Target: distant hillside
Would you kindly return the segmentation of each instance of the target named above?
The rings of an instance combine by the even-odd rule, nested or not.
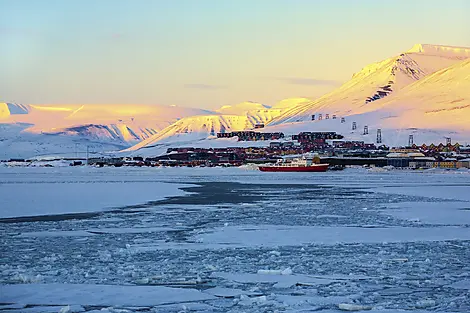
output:
[[[89,136],[91,134],[97,137],[104,136],[104,138],[117,137],[124,141],[135,142],[150,136],[181,118],[195,115],[211,113],[210,111],[172,106],[142,105],[25,105],[5,103],[0,105],[1,119],[0,123],[27,123],[33,125],[27,130],[36,133],[57,133]],[[93,127],[89,127],[94,125],[96,130],[100,129],[99,133],[93,133]],[[110,129],[110,133],[102,132],[106,129]],[[9,110],[1,110],[5,106]]]
[[[464,60],[470,56],[470,48],[452,47],[416,44],[412,49],[397,56],[366,66],[359,72],[353,75],[352,79],[338,88],[316,100],[302,102],[289,108],[271,122],[271,125],[277,125],[288,122],[310,121],[312,114],[335,114],[345,116],[356,114],[375,102],[395,94],[405,87],[435,72]],[[409,103],[411,108],[418,103]]]
[[[6,156],[10,155],[30,157],[39,154],[59,153],[62,151],[74,150],[78,144],[82,146],[93,144],[100,150],[120,150],[156,134],[167,126],[184,117],[212,113],[210,111],[172,106],[134,105],[28,105],[9,103],[0,103],[0,125],[4,131],[0,135],[0,147],[9,150],[2,153]]]
[[[243,115],[251,111],[267,110],[271,107],[258,103],[254,102],[243,102],[238,104],[232,105],[225,105],[215,111],[218,113],[228,115]]]
[[[233,141],[215,139],[216,133],[252,129],[258,124],[265,124],[264,131],[281,131],[287,134],[293,134],[302,131],[336,131],[342,133],[346,139],[362,140],[374,143],[377,130],[381,129],[386,144],[393,145],[407,144],[407,135],[416,134],[416,142],[444,142],[447,136],[464,143],[470,143],[470,48],[419,44],[396,56],[366,66],[343,85],[318,99],[298,98],[286,99],[271,107],[255,102],[244,102],[232,105],[226,105],[214,111],[166,106],[140,105],[26,105],[0,102],[0,149],[6,151],[4,155],[28,155],[55,153],[76,150],[77,145],[85,147],[92,145],[97,149],[137,153],[144,148],[149,153],[160,151],[164,145],[199,145],[210,144],[216,146],[227,144],[234,145]],[[330,119],[318,120],[318,114],[329,115]],[[363,126],[368,126],[370,134],[363,134]],[[353,121],[357,123],[358,128],[354,130],[350,126]],[[346,117],[346,123],[340,123],[341,117]],[[312,121],[313,113],[317,117]]]
[[[374,113],[382,120],[380,124],[384,127],[395,127],[400,124],[403,128],[408,128],[449,129],[459,131],[468,131],[470,140],[470,59],[459,62],[449,67],[436,72],[416,82],[405,87],[396,94],[382,101],[361,108],[356,114]]]
[[[160,132],[126,150],[133,151],[143,148],[147,148],[166,142],[191,142],[213,136],[220,132],[226,132],[253,129],[256,124],[265,123],[272,119],[273,115],[269,111],[265,113],[252,112],[248,115],[212,115],[192,117],[185,118],[178,121],[164,129]],[[279,113],[279,111],[274,111]]]

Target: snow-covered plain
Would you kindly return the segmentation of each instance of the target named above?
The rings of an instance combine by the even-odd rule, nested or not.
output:
[[[324,313],[358,310],[373,312],[470,312],[470,171],[399,171],[377,172],[360,169],[310,174],[288,173],[267,173],[241,168],[0,168],[0,310],[14,312],[307,312],[317,311]]]
[[[120,207],[139,204],[144,204],[151,201],[157,201],[170,196],[176,196],[184,194],[179,188],[185,185],[172,184],[160,182],[136,180],[118,181],[95,181],[86,179],[67,181],[69,180],[47,182],[43,181],[17,181],[16,174],[7,181],[0,185],[0,190],[2,205],[0,212],[0,218],[82,213],[87,213],[108,210],[119,209]],[[10,177],[5,174],[6,179]]]

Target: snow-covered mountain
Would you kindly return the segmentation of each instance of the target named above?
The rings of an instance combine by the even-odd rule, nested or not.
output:
[[[282,113],[282,109],[272,109],[262,104],[251,102],[244,102],[231,106],[224,106],[214,112],[211,111],[171,106],[119,105],[30,105],[7,103],[0,103],[0,124],[3,130],[0,135],[0,147],[2,151],[0,158],[23,157],[28,158],[40,155],[59,155],[63,153],[76,154],[77,146],[83,155],[87,145],[97,151],[117,151],[138,144],[130,149],[137,149],[144,146],[152,145],[167,138],[171,140],[178,140],[191,133],[192,138],[198,137],[205,138],[218,132],[237,130],[251,129],[257,124],[265,124]]]
[[[26,130],[32,125],[20,123],[12,123],[4,124],[0,123],[0,160],[7,160],[13,158],[29,159],[37,157],[41,158],[54,157],[76,157],[85,158],[88,150],[88,156],[102,155],[106,151],[117,151],[127,148],[128,144],[117,142],[110,140],[96,140],[82,136],[67,136],[32,133]]]
[[[245,112],[246,116],[229,119],[224,116],[205,116],[183,119],[165,129],[160,133],[127,150],[132,151],[161,145],[193,145],[198,141],[202,146],[204,139],[220,131],[248,129],[258,122],[269,122],[264,131],[281,131],[287,134],[293,134],[303,131],[336,131],[346,135],[346,138],[374,142],[377,129],[382,129],[385,144],[402,145],[407,144],[408,134],[415,134],[417,142],[445,142],[445,137],[451,137],[463,143],[470,141],[469,87],[470,77],[468,61],[470,57],[470,48],[424,45],[418,44],[408,51],[388,59],[367,66],[353,76],[351,80],[332,92],[316,100],[304,98],[292,98],[281,101],[271,108],[262,108],[260,104],[248,102],[239,105],[223,107],[216,112],[224,113]],[[312,114],[321,114],[337,115],[337,119],[311,121]],[[254,116],[256,111],[262,113],[255,123],[249,119]],[[351,130],[351,121],[357,121],[358,130]],[[369,126],[369,134],[363,134],[363,126]],[[347,117],[347,123],[340,123],[340,117]],[[210,138],[212,146],[214,140]]]
[[[334,90],[331,99],[324,96],[322,100],[325,105],[319,109],[314,107],[311,113],[317,115],[317,120],[311,121],[310,115],[304,116],[304,111],[291,119],[300,122],[282,122],[276,121],[270,124],[265,131],[281,131],[287,134],[293,134],[302,131],[336,131],[345,135],[347,139],[375,142],[377,130],[381,129],[383,143],[393,146],[406,145],[408,141],[408,135],[413,135],[415,143],[433,143],[445,142],[447,138],[451,138],[454,143],[470,144],[470,58],[464,59],[461,52],[456,54],[454,64],[437,71],[407,85],[383,98],[362,104],[358,103],[354,106],[349,107],[345,105],[343,109],[335,100],[338,95]],[[327,113],[332,111],[324,110],[335,106],[339,109],[334,113],[346,118],[346,123],[341,123],[340,119],[318,120],[318,113]],[[352,122],[356,122],[357,130],[352,130]],[[300,108],[302,104],[297,107],[291,107],[290,112]],[[447,51],[446,59],[451,59],[451,53]],[[364,134],[364,126],[368,126],[368,134]],[[460,48],[460,52],[470,51]]]
[[[172,106],[134,105],[25,105],[9,103],[0,103],[0,123],[27,123],[32,125],[26,130],[33,133],[41,133],[83,136],[95,139],[106,139],[119,140],[124,142],[135,143],[152,135],[181,118],[191,116],[210,113],[210,111]]]
[[[228,115],[243,115],[253,111],[261,111],[269,109],[270,107],[266,105],[254,102],[247,101],[249,102],[244,102],[233,105],[225,105],[216,110],[217,113]]]
[[[224,106],[214,111],[183,108],[171,106],[129,105],[28,105],[0,103],[0,150],[0,158],[20,152],[22,157],[74,151],[77,145],[86,146],[95,145],[94,149],[103,151],[124,149],[126,153],[138,154],[145,150],[147,155],[154,155],[167,146],[208,144],[212,146],[235,145],[233,141],[222,139],[218,140],[213,136],[219,132],[253,129],[256,124],[266,124],[264,131],[282,131],[288,135],[304,131],[338,131],[350,139],[374,142],[377,129],[381,129],[385,145],[405,145],[409,134],[416,135],[415,143],[444,142],[446,137],[452,137],[454,142],[468,143],[470,139],[470,58],[470,48],[419,44],[404,53],[367,66],[357,73],[347,82],[335,90],[315,100],[304,98],[292,98],[283,100],[271,107],[255,102],[247,102]],[[318,121],[318,114],[338,117]],[[357,122],[357,130],[351,130],[351,121]],[[363,126],[369,126],[369,134],[363,134]],[[341,117],[346,117],[346,123],[339,122]],[[312,114],[316,115],[316,121],[311,121]]]
[[[333,114],[345,116],[356,114],[377,101],[395,94],[405,87],[435,72],[448,67],[470,57],[470,48],[429,45],[418,44],[408,51],[397,56],[366,66],[359,72],[353,75],[352,79],[333,91],[315,100],[301,102],[289,108],[271,122],[271,125],[277,125],[288,122],[295,122],[311,120],[312,114]],[[409,103],[410,107],[414,107],[415,103]]]
[[[28,105],[17,104],[11,103],[0,103],[0,121],[6,119],[8,119],[11,115],[15,115],[28,114],[32,108]]]
[[[313,99],[305,98],[289,98],[280,101],[271,108],[276,109],[286,109],[305,103],[313,101],[311,100]]]
[[[0,135],[0,158],[19,157],[32,157],[38,155],[60,154],[66,151],[76,151],[79,144],[84,151],[84,146],[92,146],[96,151],[121,150],[155,134],[169,125],[181,118],[211,113],[211,111],[173,106],[135,105],[28,105],[9,103],[0,103],[0,124],[2,128]]]
[[[405,87],[396,94],[388,98],[375,102],[370,105],[362,107],[355,112],[357,114],[372,114],[377,116],[381,120],[380,124],[384,127],[395,127],[400,124],[404,128],[425,128],[437,130],[444,129],[467,131],[470,138],[470,59],[459,62],[447,68],[438,71],[428,76]]]
[[[215,112],[228,114],[219,114],[205,115],[183,118],[154,135],[130,148],[126,151],[135,151],[142,148],[146,148],[169,142],[189,143],[206,138],[209,136],[215,136],[216,133],[234,131],[253,129],[258,124],[266,124],[282,113],[283,109],[272,109],[257,103],[244,103],[231,106],[224,106]],[[239,112],[239,116],[234,114]]]

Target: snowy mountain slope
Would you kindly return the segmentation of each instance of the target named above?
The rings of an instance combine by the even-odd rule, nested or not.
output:
[[[200,140],[217,134],[215,133],[253,129],[258,124],[267,124],[282,113],[284,109],[276,108],[273,109],[261,104],[252,102],[245,102],[231,106],[224,106],[215,111],[219,114],[204,115],[184,118],[167,127],[155,135],[134,145],[126,151],[135,151],[142,148],[149,147],[162,144],[166,142],[186,142],[190,143],[194,140]]]
[[[246,115],[250,122],[250,123],[247,129],[253,128],[254,125],[259,124],[264,124],[268,123],[279,115],[284,111],[280,109],[268,109],[266,110],[262,110],[248,111]]]
[[[323,132],[334,131],[345,136],[344,140],[363,141],[367,143],[376,143],[377,134],[377,130],[381,129],[382,144],[393,147],[404,146],[408,145],[409,135],[413,135],[415,144],[445,143],[447,138],[451,138],[453,143],[470,144],[470,132],[464,129],[451,126],[447,128],[444,127],[437,129],[431,126],[419,128],[420,127],[410,127],[405,123],[396,122],[394,123],[384,123],[388,118],[382,118],[381,112],[370,112],[363,114],[353,115],[346,118],[346,123],[341,123],[339,119],[333,120],[331,119],[314,122],[308,121],[287,123],[266,127],[263,131],[276,132],[282,132],[287,136],[304,132]],[[356,122],[357,126],[357,130],[352,130],[352,121]],[[364,134],[364,126],[368,126],[368,134]]]
[[[412,53],[423,53],[428,55],[432,55],[445,56],[450,58],[461,59],[470,58],[470,48],[468,47],[442,46],[444,45],[419,44],[416,44],[407,52]]]
[[[21,128],[11,127],[19,131],[15,133],[15,140],[8,140],[6,133],[3,138],[4,144],[17,158],[16,151],[20,151],[29,157],[40,154],[55,154],[58,150],[52,142],[57,142],[64,147],[69,145],[73,148],[78,143],[93,142],[113,150],[126,148],[143,140],[137,147],[154,144],[158,141],[171,137],[185,137],[179,135],[193,133],[194,136],[205,137],[218,132],[237,130],[251,129],[257,124],[264,124],[281,114],[282,109],[271,109],[261,104],[248,102],[235,105],[222,107],[219,113],[198,109],[180,108],[172,106],[128,106],[118,105],[114,106],[96,105],[30,105],[2,104],[2,118],[0,122],[6,125],[22,125]],[[37,144],[44,147],[39,151],[35,146]],[[45,149],[43,142],[51,142]],[[30,145],[26,144],[31,139]],[[20,110],[23,114],[19,115]]]
[[[152,147],[161,147],[165,145],[189,145],[210,143],[215,146],[234,143],[212,138],[218,132],[252,129],[257,124],[269,125],[262,131],[282,131],[288,135],[304,131],[338,131],[350,139],[374,142],[377,129],[382,129],[385,143],[391,145],[406,145],[408,134],[415,134],[415,143],[444,142],[446,137],[452,137],[453,141],[470,142],[470,84],[470,48],[429,45],[415,45],[412,49],[395,57],[366,66],[349,81],[334,91],[315,100],[304,98],[294,98],[286,99],[271,107],[255,102],[245,102],[230,106],[224,106],[214,112],[210,111],[169,106],[131,105],[24,105],[0,102],[0,124],[3,128],[0,137],[0,148],[9,152],[21,151],[28,155],[55,153],[63,146],[65,151],[72,151],[77,144],[87,145],[93,143],[108,150],[128,148],[127,152]],[[338,115],[338,119],[317,121],[320,114]],[[358,129],[353,131],[351,127],[352,120],[358,123]],[[365,125],[369,126],[369,134],[362,134]],[[340,117],[346,117],[347,123],[340,123]],[[316,114],[317,120],[311,121],[311,114]]]
[[[152,135],[183,117],[212,113],[210,111],[172,106],[131,105],[25,105],[2,103],[0,107],[1,117],[0,122],[9,123],[27,123],[33,125],[26,131],[37,133],[45,133],[91,137],[95,139],[118,139],[125,142],[135,143]],[[18,114],[19,110],[23,114]]]
[[[8,103],[0,103],[0,120],[6,119],[10,117],[11,115],[24,114],[28,114],[31,109],[31,107],[27,105]]]
[[[69,127],[47,132],[43,132],[43,134],[70,136],[80,136],[96,140],[107,140],[126,143],[133,142],[137,142],[142,139],[157,133],[153,128],[142,129],[138,128],[139,132],[137,133],[126,124],[88,124],[86,125],[82,125]]]
[[[399,124],[405,127],[443,129],[451,129],[467,131],[470,137],[470,59],[467,59],[442,70],[436,72],[404,88],[397,94],[369,106],[365,106],[355,112],[356,114],[373,113],[377,115],[383,120],[381,124],[385,127],[390,127]]]
[[[458,142],[462,144],[470,144],[470,58],[446,68],[429,75],[403,88],[389,97],[362,106],[355,110],[353,114],[346,116],[346,123],[341,123],[339,119],[322,120],[284,123],[266,127],[264,131],[281,131],[287,134],[293,134],[303,131],[336,131],[344,135],[349,140],[363,140],[367,142],[376,142],[377,128],[382,130],[382,143],[393,146],[407,145],[408,141],[408,135],[413,135],[415,144],[445,142],[445,138],[451,137],[453,143]],[[357,130],[352,130],[351,125],[353,121],[357,123]],[[369,133],[364,135],[364,126],[368,126]]]
[[[136,122],[144,124],[155,124],[154,128],[163,128],[181,118],[191,116],[211,113],[213,112],[201,109],[185,108],[174,106],[152,105],[138,105],[134,104],[132,105],[82,105],[66,118],[69,121],[74,121],[78,124],[83,124],[92,121],[96,124],[117,123],[123,123],[132,124],[132,122]]]
[[[209,136],[213,136],[220,132],[237,131],[241,130],[252,129],[256,124],[268,122],[272,116],[269,111],[262,114],[261,112],[257,115],[252,112],[248,115],[211,115],[191,117],[185,118],[178,121],[163,130],[157,134],[139,143],[128,149],[128,151],[134,151],[144,147],[148,147],[167,142],[176,142],[180,141],[189,142],[206,138]]]
[[[383,143],[391,145],[407,145],[408,134],[414,134],[416,143],[445,142],[445,137],[451,137],[456,141],[465,143],[470,141],[469,89],[469,66],[468,53],[470,49],[439,46],[417,45],[409,51],[393,58],[367,66],[360,72],[354,75],[351,80],[335,91],[315,101],[304,98],[286,99],[273,108],[265,111],[280,110],[279,117],[271,116],[273,120],[263,131],[281,131],[288,135],[304,131],[336,131],[345,135],[347,139],[375,142],[377,129],[382,129]],[[212,124],[190,118],[176,123],[155,136],[133,147],[128,151],[135,151],[144,147],[149,147],[165,143],[174,145],[189,144],[193,145],[195,140],[202,144],[213,140],[205,140],[209,135],[230,129],[248,129],[251,125],[238,122],[235,127],[221,124],[216,117]],[[341,123],[339,118],[334,120],[311,121],[311,114],[328,113],[346,117],[347,123]],[[352,120],[358,124],[357,129],[353,131],[351,127]],[[369,127],[369,134],[363,134],[364,125]],[[251,110],[246,115],[254,114]]]
[[[2,129],[0,136],[1,157],[31,157],[39,155],[51,155],[70,151],[74,152],[78,144],[84,152],[87,145],[96,151],[119,150],[126,148],[137,142],[154,135],[164,128],[183,117],[211,113],[210,111],[188,108],[181,108],[173,106],[131,105],[25,105],[9,103],[0,103],[0,125]]]
[[[259,103],[253,102],[243,102],[238,104],[232,105],[225,105],[215,111],[218,113],[228,115],[243,115],[251,111],[256,111],[269,109],[270,107]]]
[[[86,158],[87,148],[89,156],[102,155],[102,151],[115,151],[127,148],[127,144],[121,144],[103,140],[94,140],[90,138],[82,137],[74,137],[31,133],[24,130],[32,125],[27,124],[15,123],[4,124],[0,123],[0,160],[7,160],[11,158],[21,158],[26,159],[33,158],[56,157],[73,157]]]
[[[335,114],[345,116],[353,114],[361,108],[381,99],[394,94],[406,86],[427,76],[439,70],[450,66],[469,57],[470,53],[470,48],[464,48],[429,45],[415,45],[412,49],[395,57],[379,62],[368,65],[359,72],[353,75],[352,79],[333,91],[313,101],[303,102],[289,108],[270,123],[274,126],[282,123],[304,121],[310,120],[312,114]]]
[[[280,101],[271,108],[276,109],[282,109],[284,110],[298,105],[312,101],[312,99],[306,98],[289,98]]]

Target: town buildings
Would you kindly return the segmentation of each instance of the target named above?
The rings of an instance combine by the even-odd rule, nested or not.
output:
[[[457,144],[436,144],[395,148],[391,149],[384,145],[377,146],[363,141],[354,141],[344,140],[343,136],[334,132],[303,132],[287,137],[283,133],[277,132],[273,133],[269,132],[243,131],[239,132],[218,133],[217,138],[238,138],[238,141],[250,141],[271,140],[267,146],[255,147],[256,146],[213,148],[180,147],[168,148],[165,154],[146,158],[136,157],[131,159],[107,158],[90,159],[88,164],[123,166],[157,166],[161,165],[172,166],[234,166],[249,163],[261,163],[272,162],[289,155],[301,155],[307,153],[317,153],[322,157],[322,161],[338,166],[357,165],[388,166],[405,169],[443,168],[447,169],[470,168],[470,146],[461,146]]]

